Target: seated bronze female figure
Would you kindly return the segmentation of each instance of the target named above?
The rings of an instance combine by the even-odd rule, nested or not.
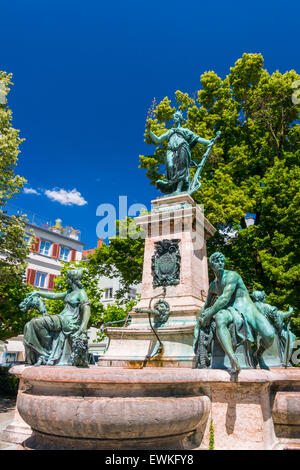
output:
[[[72,269],[67,271],[67,283],[70,289],[62,293],[53,293],[37,291],[29,294],[25,300],[30,296],[30,300],[36,297],[40,297],[48,299],[59,299],[64,300],[65,306],[61,313],[56,315],[48,315],[45,309],[42,316],[34,318],[25,325],[24,334],[25,358],[28,363],[37,365],[83,365],[81,360],[79,364],[77,364],[78,360],[76,353],[76,348],[86,349],[87,354],[87,336],[86,332],[88,323],[90,316],[90,304],[86,293],[81,283],[81,278],[83,273],[83,269]]]

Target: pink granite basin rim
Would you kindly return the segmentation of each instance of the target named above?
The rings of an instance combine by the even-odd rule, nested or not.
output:
[[[41,366],[39,367],[29,366],[15,366],[10,369],[11,373],[29,382],[33,382],[82,383],[88,384],[99,383],[149,384],[204,383],[214,382],[227,383],[231,381],[230,375],[227,371],[214,369],[170,368],[150,368],[137,369],[125,368],[92,366],[88,368]],[[250,369],[241,371],[238,377],[238,382],[241,383],[283,382],[287,381],[300,382],[300,368],[273,368],[270,370]]]

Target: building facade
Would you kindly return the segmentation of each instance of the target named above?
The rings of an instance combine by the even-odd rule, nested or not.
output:
[[[57,219],[56,224],[47,228],[40,227],[33,224],[27,223],[25,228],[28,239],[33,233],[34,240],[31,246],[31,250],[27,260],[28,264],[26,272],[26,281],[33,286],[45,291],[51,291],[54,287],[54,280],[60,273],[64,261],[78,261],[82,259],[82,253],[84,245],[79,239],[78,231],[67,231],[60,226],[61,220]]]

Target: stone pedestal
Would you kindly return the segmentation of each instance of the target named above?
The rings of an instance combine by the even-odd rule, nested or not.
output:
[[[32,432],[31,427],[23,421],[16,407],[15,414],[13,420],[2,432],[1,436],[1,440],[6,442],[13,443],[17,443],[15,444],[21,443],[31,436]]]
[[[208,286],[208,271],[206,249],[206,240],[215,233],[215,229],[204,216],[202,210],[188,194],[182,194],[177,196],[163,197],[152,201],[152,209],[150,214],[136,218],[136,222],[145,233],[145,247],[141,296],[137,308],[152,308],[159,299],[164,299],[170,306],[170,313],[168,322],[157,330],[164,347],[164,355],[158,361],[146,361],[145,366],[190,367],[193,363],[194,353],[192,347],[194,329],[196,317],[207,296]],[[138,366],[153,349],[157,341],[150,327],[147,314],[132,312],[132,322],[128,327],[122,328],[111,327],[105,330],[110,340],[108,349],[104,356],[99,359],[99,365],[108,366]],[[165,239],[170,240],[179,240],[179,250],[181,259],[178,285],[153,286],[152,258],[155,252],[155,243]]]
[[[136,370],[115,367],[109,368],[93,366],[87,369],[49,366],[33,367],[15,366],[10,371],[20,378],[17,406],[22,419],[32,428],[34,434],[23,443],[23,448],[36,449],[55,449],[156,450],[184,449],[207,450],[209,446],[211,422],[214,433],[214,449],[235,450],[291,449],[298,448],[300,441],[300,368],[261,370],[242,370],[236,381],[232,381],[230,375],[225,370],[177,368],[147,368]]]

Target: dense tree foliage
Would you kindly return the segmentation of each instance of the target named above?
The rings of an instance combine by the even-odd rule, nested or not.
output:
[[[229,228],[238,232],[228,243],[227,237],[219,231],[208,243],[208,251],[221,250],[227,256],[227,268],[237,270],[243,277],[250,291],[263,288],[268,295],[267,301],[285,310],[289,305],[295,308],[294,326],[300,334],[299,303],[299,279],[300,269],[299,260],[300,172],[299,165],[300,149],[299,100],[291,100],[295,92],[295,83],[300,77],[293,69],[283,74],[276,70],[271,76],[263,66],[262,54],[245,54],[230,68],[230,72],[223,81],[214,71],[205,72],[201,77],[202,88],[195,97],[176,90],[174,104],[187,114],[183,125],[205,138],[211,138],[220,130],[221,136],[207,162],[202,175],[202,187],[194,196],[197,203],[204,204],[205,215],[218,230]],[[149,119],[153,131],[159,136],[172,126],[171,119],[175,108],[166,96],[156,107],[154,116]],[[140,166],[145,169],[152,185],[162,176],[161,168],[166,150],[165,145],[159,145],[152,155],[140,155]],[[192,152],[192,160],[200,161],[203,150],[198,144]],[[244,217],[248,213],[255,213],[255,224],[247,228]],[[145,130],[145,141],[153,146],[148,136]]]
[[[4,72],[0,72],[0,339],[2,340],[13,336],[22,332],[24,324],[28,321],[28,316],[21,312],[18,306],[24,297],[31,288],[24,283],[24,273],[26,266],[26,258],[29,250],[28,243],[25,239],[24,223],[23,219],[15,216],[9,217],[6,212],[6,206],[8,201],[21,191],[25,180],[21,177],[15,174],[15,169],[18,161],[19,147],[22,141],[19,135],[19,131],[12,127],[12,113],[7,104],[6,96],[9,91],[9,86],[12,85],[11,79],[11,75]]]

